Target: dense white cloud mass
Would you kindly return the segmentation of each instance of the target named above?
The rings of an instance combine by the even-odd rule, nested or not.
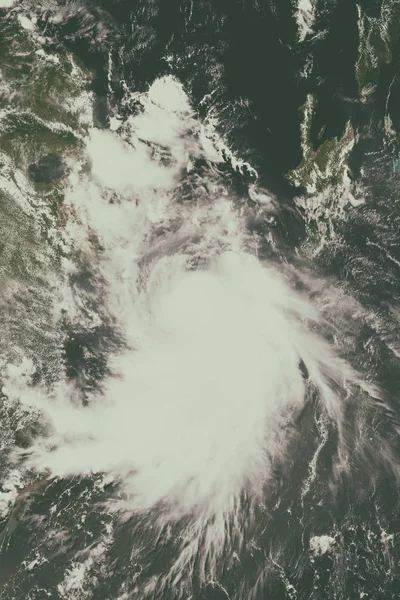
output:
[[[188,270],[188,258],[183,255],[160,259],[153,266],[144,289],[126,309],[127,330],[135,341],[135,347],[113,360],[115,376],[107,381],[102,396],[93,397],[89,407],[84,408],[63,397],[40,400],[40,406],[49,414],[55,435],[44,447],[36,448],[33,457],[35,466],[62,475],[104,471],[120,476],[133,508],[147,509],[162,501],[170,502],[178,512],[203,511],[207,513],[225,508],[247,483],[256,492],[266,477],[268,466],[267,455],[276,452],[281,443],[282,425],[287,413],[302,405],[305,393],[304,383],[299,367],[300,358],[304,357],[310,372],[319,373],[318,354],[327,355],[325,344],[303,330],[296,319],[308,316],[309,310],[279,279],[276,273],[264,267],[250,255],[228,252],[219,256],[203,271]],[[50,442],[53,451],[46,451]]]
[[[225,520],[235,515],[242,492],[255,499],[267,481],[273,459],[285,454],[286,424],[306,401],[306,383],[299,366],[303,360],[314,388],[318,389],[321,404],[333,419],[340,419],[340,400],[327,382],[339,382],[351,372],[345,369],[324,340],[311,330],[319,318],[305,297],[301,297],[277,269],[252,255],[243,218],[215,166],[219,156],[210,143],[203,145],[204,133],[180,84],[170,76],[156,81],[147,94],[140,96],[141,112],[127,120],[116,132],[92,130],[86,149],[91,168],[77,165],[71,173],[66,199],[70,217],[67,228],[69,243],[89,267],[98,286],[97,299],[124,339],[124,347],[108,358],[112,375],[106,376],[101,392],[93,392],[83,407],[79,391],[63,381],[49,391],[20,384],[21,378],[11,369],[5,379],[5,392],[42,411],[49,424],[48,436],[34,442],[26,462],[37,470],[63,476],[106,472],[120,482],[125,500],[117,505],[131,512],[148,510],[163,504],[162,520],[191,514],[194,524],[188,530],[183,561],[190,560],[206,522],[208,528],[205,542],[215,547],[225,538]],[[77,319],[94,294],[76,286],[71,290],[70,319]],[[199,172],[193,165],[200,158],[206,166]]]

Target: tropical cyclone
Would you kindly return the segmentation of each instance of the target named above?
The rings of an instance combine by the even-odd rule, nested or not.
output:
[[[334,2],[164,2],[68,3],[47,2],[42,6],[24,0],[1,12],[3,60],[1,78],[1,201],[2,275],[1,516],[2,599],[56,595],[73,600],[176,598],[255,600],[262,597],[339,600],[382,591],[383,600],[398,598],[398,440],[399,327],[396,81],[396,27],[386,1]],[[300,7],[308,29],[302,40],[295,14]],[[386,51],[380,55],[379,35],[387,27]]]
[[[305,297],[294,291],[274,266],[249,254],[249,240],[239,212],[213,168],[219,153],[200,143],[201,124],[197,122],[180,82],[170,76],[157,80],[141,100],[143,109],[117,132],[93,132],[86,149],[93,168],[89,173],[77,164],[70,176],[70,187],[66,197],[70,215],[67,231],[76,251],[84,252],[103,311],[122,334],[123,347],[108,356],[111,374],[101,382],[101,393],[86,394],[84,407],[78,390],[66,381],[60,381],[47,393],[41,386],[16,387],[5,378],[4,392],[30,409],[40,410],[50,429],[23,452],[26,467],[57,477],[84,476],[102,472],[113,476],[124,495],[124,500],[109,499],[109,506],[128,514],[157,512],[156,521],[160,529],[184,517],[189,519],[183,535],[182,556],[169,573],[172,578],[186,566],[192,569],[199,552],[214,573],[217,558],[227,543],[235,550],[234,537],[244,535],[243,527],[251,506],[259,504],[272,473],[273,465],[284,458],[288,441],[287,423],[293,421],[315,392],[326,419],[341,431],[343,386],[358,386],[358,379],[323,338],[313,331],[321,319]],[[201,159],[209,164],[198,173],[192,193],[195,202],[182,204],[179,194],[180,180],[192,176],[193,165]],[[70,309],[70,319],[76,319],[83,307],[91,305],[94,293],[76,285],[70,290],[76,305]],[[115,161],[103,170],[102,163],[111,151]],[[233,521],[237,530],[233,539],[226,530]],[[158,160],[159,147],[163,153],[163,161]]]

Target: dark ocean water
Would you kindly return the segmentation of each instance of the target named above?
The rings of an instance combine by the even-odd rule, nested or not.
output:
[[[142,92],[158,77],[171,74],[181,80],[199,117],[204,119],[211,106],[217,112],[219,131],[234,152],[258,171],[260,185],[277,198],[280,206],[273,229],[274,251],[265,241],[272,230],[268,222],[249,210],[248,230],[258,237],[260,257],[314,274],[338,293],[357,301],[357,308],[328,306],[326,337],[343,341],[343,356],[371,383],[383,389],[383,400],[376,404],[360,394],[358,402],[345,404],[346,468],[338,468],[338,430],[326,421],[311,382],[307,390],[307,400],[295,423],[287,424],[289,447],[283,460],[276,460],[273,483],[247,530],[238,556],[226,548],[220,560],[218,579],[201,580],[197,563],[189,583],[175,582],[152,594],[149,583],[169,569],[180,553],[179,539],[186,524],[179,521],[156,537],[149,534],[154,513],[114,523],[112,515],[103,511],[104,489],[97,478],[38,479],[22,490],[0,534],[0,598],[5,600],[58,598],[103,600],[159,598],[205,600],[247,599],[296,600],[396,600],[400,593],[400,513],[397,476],[400,457],[398,441],[400,364],[399,334],[400,268],[399,227],[400,223],[398,130],[400,126],[399,36],[392,35],[390,60],[380,68],[374,91],[364,103],[356,71],[360,41],[357,6],[372,19],[380,19],[381,1],[323,0],[317,3],[313,32],[300,43],[295,16],[296,7],[292,1],[234,0],[207,2],[116,0],[66,6],[63,20],[51,21],[52,6],[29,7],[32,15],[37,8],[37,27],[46,37],[46,52],[70,52],[89,74],[88,89],[94,92],[93,125],[106,130],[115,113],[122,117],[136,113],[135,98],[123,103],[126,88]],[[307,211],[294,200],[303,194],[309,203],[312,197],[304,188],[295,186],[286,176],[302,162],[301,109],[310,93],[317,101],[309,139],[315,153],[326,142],[342,138],[349,120],[358,134],[347,162],[352,187],[367,201],[362,206],[345,206],[345,215],[332,212],[330,226],[334,233],[318,253],[302,253],[311,239]],[[124,343],[110,320],[90,331],[66,320],[62,327],[63,357],[68,378],[84,389],[85,397],[109,374],[108,355]],[[83,550],[102,542],[107,562],[94,558],[84,587],[59,588],[68,567],[86,556]],[[219,167],[221,176],[234,195],[244,195],[253,177],[250,170],[236,171],[229,158]],[[58,155],[46,154],[43,161],[29,163],[31,178],[44,185],[62,174]],[[95,306],[97,278],[86,264],[74,273],[73,288],[93,295]],[[328,552],[310,552],[310,539],[329,535],[331,547]],[[17,444],[27,447],[38,432],[30,424],[18,434]],[[384,115],[390,115],[393,131],[389,136],[384,128]],[[340,181],[329,192],[334,199],[340,196]],[[105,484],[108,493],[119,493],[116,483]],[[107,527],[113,522],[113,542],[107,540]],[[30,566],[38,556],[50,557],[37,566]],[[315,472],[309,467],[319,447]],[[6,22],[10,13],[0,10],[0,18]],[[306,63],[311,65],[307,76],[302,75]],[[298,288],[306,284],[298,277]]]

